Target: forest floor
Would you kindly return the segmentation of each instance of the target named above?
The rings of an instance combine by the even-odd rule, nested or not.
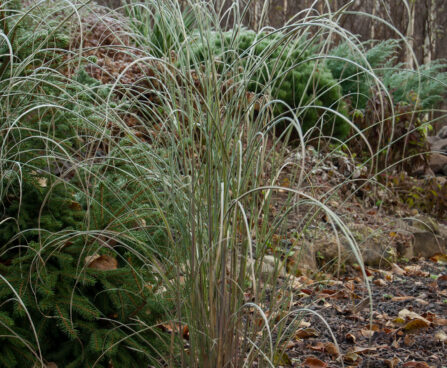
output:
[[[325,323],[318,316],[310,315],[302,320],[302,329],[297,332],[296,338],[289,343],[282,358],[289,359],[292,366],[309,368],[353,366],[357,367],[384,368],[405,367],[412,368],[447,367],[447,276],[446,257],[435,257],[429,260],[419,259],[401,267],[394,265],[391,270],[367,269],[367,273],[371,282],[372,306],[361,272],[352,268],[343,276],[324,281],[312,280],[304,276],[297,278],[295,283],[296,303],[294,307],[311,309],[324,317]],[[338,347],[334,345],[334,341],[326,324],[330,326]]]

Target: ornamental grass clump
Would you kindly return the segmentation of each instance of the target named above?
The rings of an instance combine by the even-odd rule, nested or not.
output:
[[[334,144],[338,150],[348,132],[365,137],[350,119],[341,84],[327,68],[328,51],[334,32],[355,43],[329,15],[309,13],[302,19],[279,30],[247,31],[241,23],[245,10],[237,1],[226,15],[202,1],[187,1],[186,13],[175,0],[155,0],[142,3],[129,0],[117,14],[84,2],[52,2],[50,8],[43,3],[12,11],[6,23],[28,19],[39,39],[24,51],[10,32],[13,26],[4,29],[8,57],[3,57],[0,152],[2,215],[0,222],[0,366],[113,367],[139,366],[174,367],[270,367],[281,364],[279,360],[305,314],[315,314],[312,310],[294,308],[290,282],[296,270],[285,273],[287,257],[273,257],[284,250],[272,251],[273,238],[288,236],[287,222],[292,213],[305,214],[294,231],[303,232],[324,217],[332,230],[346,239],[360,265],[362,261],[354,239],[338,215],[326,205],[337,190],[318,197],[308,186],[307,145]],[[79,34],[74,41],[56,46],[52,43],[59,31],[65,36],[75,28]],[[280,176],[291,165],[294,173],[288,185],[281,185]],[[298,160],[291,164],[289,143],[294,138]],[[275,207],[276,193],[286,193],[283,201]],[[87,34],[100,35],[98,39],[88,39]],[[17,50],[29,52],[17,58]]]
[[[147,76],[128,89],[129,103],[133,108],[141,126],[146,126],[151,142],[149,157],[162,157],[165,164],[154,167],[154,175],[164,179],[165,189],[159,195],[169,197],[159,202],[160,217],[170,216],[171,220],[166,221],[171,252],[163,263],[174,267],[157,268],[164,278],[172,281],[166,285],[167,293],[174,296],[176,308],[171,315],[176,327],[171,330],[172,338],[170,366],[195,367],[253,366],[268,367],[274,366],[304,315],[312,312],[294,309],[287,277],[280,277],[285,260],[277,258],[269,272],[264,272],[273,235],[286,236],[287,214],[303,208],[310,213],[325,212],[337,231],[344,232],[358,257],[355,243],[343,223],[324,203],[301,190],[306,175],[304,166],[298,166],[295,175],[296,187],[281,187],[277,180],[284,169],[288,143],[293,131],[305,159],[307,152],[303,149],[310,138],[324,131],[330,139],[338,128],[336,121],[343,125],[339,137],[346,135],[350,122],[343,110],[344,104],[338,84],[324,67],[324,56],[314,58],[298,46],[309,30],[300,23],[271,35],[246,31],[236,20],[228,32],[220,27],[220,17],[201,2],[188,2],[196,19],[197,28],[189,33],[183,24],[182,11],[176,1],[150,2],[150,13],[157,9],[164,22],[180,22],[168,28],[184,30],[161,58],[150,40],[144,45],[144,35],[138,27],[132,28],[145,54],[120,74],[115,84],[135,65],[155,65]],[[280,191],[289,193],[278,214],[274,208],[274,194]],[[295,79],[301,83],[297,93],[281,86],[288,81],[291,87]],[[283,54],[294,53],[294,58],[279,58]],[[235,6],[233,19],[241,19]],[[140,88],[141,84],[147,85],[143,97]],[[257,49],[257,42],[264,38],[265,43]],[[278,61],[268,55],[277,51]],[[148,17],[141,13],[140,20],[147,21]],[[177,350],[183,339],[185,349]],[[141,7],[137,2],[126,6]],[[321,25],[315,18],[312,26]]]

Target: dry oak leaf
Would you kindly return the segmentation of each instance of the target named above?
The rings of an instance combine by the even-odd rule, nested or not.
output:
[[[405,273],[405,271],[396,264],[394,262],[392,265],[392,272],[398,275],[404,275]]]
[[[104,271],[114,270],[118,268],[118,262],[114,257],[107,255],[99,255],[95,254],[97,255],[89,256],[85,257],[85,262],[87,265],[87,267],[92,269]]]
[[[447,334],[443,331],[438,331],[435,335],[436,342],[437,341],[444,343],[447,342]]]
[[[421,319],[417,318],[410,321],[403,327],[403,330],[409,332],[421,329],[424,329],[430,326],[430,322],[425,319]]]
[[[384,360],[385,365],[389,368],[396,368],[399,364],[400,363],[400,359],[396,357],[389,359]]]
[[[324,368],[328,367],[327,363],[326,363],[315,357],[312,356],[307,358],[306,359],[303,363],[303,367],[306,368]]]
[[[319,335],[318,331],[313,328],[308,328],[304,329],[298,330],[295,336],[297,338],[301,338],[301,339],[313,337],[318,337]]]
[[[418,362],[412,361],[414,362],[408,362],[403,365],[404,368],[430,368],[428,364],[424,362]]]
[[[340,355],[339,350],[335,344],[331,342],[329,342],[324,344],[324,348],[325,352],[331,356],[332,358],[336,358]]]
[[[411,320],[418,319],[423,321],[427,324],[430,325],[430,321],[418,314],[407,309],[403,309],[399,312],[398,317],[404,320],[408,319]]]

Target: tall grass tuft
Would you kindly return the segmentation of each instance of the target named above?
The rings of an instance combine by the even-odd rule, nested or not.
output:
[[[302,234],[324,213],[335,235],[346,237],[358,262],[362,263],[358,247],[345,224],[327,203],[338,191],[322,196],[313,195],[306,166],[307,144],[339,150],[348,143],[324,134],[323,126],[328,116],[335,117],[351,128],[351,139],[366,139],[344,111],[337,110],[349,96],[340,96],[340,104],[322,105],[319,98],[329,91],[318,90],[319,70],[326,67],[333,34],[361,53],[359,41],[337,24],[338,14],[318,14],[311,10],[277,31],[262,26],[252,45],[238,53],[243,19],[249,8],[237,1],[225,12],[204,1],[197,1],[153,0],[144,2],[128,1],[116,13],[87,2],[34,3],[24,8],[8,8],[8,3],[1,3],[3,27],[0,171],[3,209],[1,241],[0,248],[0,302],[0,341],[22,341],[21,351],[8,359],[10,366],[47,366],[51,361],[61,366],[139,366],[146,363],[162,367],[276,367],[288,341],[292,339],[301,319],[312,310],[293,308],[294,293],[290,286],[294,271],[285,274],[287,257],[271,257],[281,250],[271,246],[277,236],[288,237],[288,219],[298,213],[303,217],[295,232]],[[305,83],[308,97],[292,107],[271,92],[294,68],[309,63],[310,77]],[[307,56],[297,62],[271,64],[269,57],[274,50],[286,47],[304,47]],[[360,63],[338,55],[337,59],[357,67],[383,89],[382,99],[392,98],[367,61]],[[265,53],[254,53],[264,34],[276,33]],[[210,39],[231,40],[222,53],[214,53]],[[302,118],[311,110],[317,122],[304,132]],[[275,71],[264,76],[258,88],[253,89],[253,78],[260,70]],[[289,166],[294,167],[288,186],[280,178]],[[15,322],[14,307],[22,307],[20,325]],[[296,161],[289,163],[292,139]],[[20,43],[16,35],[19,24],[23,24]],[[341,90],[342,80],[327,88]],[[51,329],[39,328],[42,321],[49,322]],[[90,313],[82,312],[83,303],[88,303]],[[66,300],[63,311],[55,301]],[[78,37],[66,41],[70,30]],[[278,193],[284,193],[282,202],[276,203]],[[365,142],[373,157],[379,155]],[[197,54],[198,44],[205,52]],[[57,330],[57,340],[50,336]]]

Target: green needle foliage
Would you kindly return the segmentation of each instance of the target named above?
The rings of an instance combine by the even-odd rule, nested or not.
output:
[[[358,51],[353,50],[353,45],[347,42],[342,43],[330,51],[330,55],[336,57],[328,60],[327,65],[336,79],[340,81],[344,95],[349,96],[352,102],[352,105],[359,109],[364,108],[371,94],[371,89],[376,81],[366,71],[376,71],[377,69],[391,66],[398,47],[398,40],[391,39],[386,41],[380,42],[374,44],[372,41],[357,45]]]
[[[134,175],[142,175],[130,151],[125,139],[120,140],[121,146],[114,150],[109,145],[114,142],[105,126],[105,100],[110,89],[87,75],[83,69],[79,69],[72,79],[63,73],[85,61],[76,57],[69,59],[67,29],[60,23],[41,23],[33,10],[25,16],[19,6],[1,14],[12,14],[3,20],[3,29],[8,38],[3,44],[2,72],[0,83],[3,94],[0,108],[2,112],[0,142],[0,199],[0,367],[35,367],[54,362],[60,367],[110,367],[141,366],[163,358],[157,355],[165,345],[161,331],[156,332],[153,327],[162,319],[167,302],[157,294],[159,283],[148,264],[151,258],[160,255],[150,245],[157,244],[160,251],[166,240],[160,230],[161,218],[154,219],[154,203],[149,196],[135,195],[142,190]],[[44,7],[39,9],[46,14],[52,10]],[[148,182],[144,182],[144,190],[149,189]]]
[[[370,41],[357,45],[355,50],[351,43],[344,42],[331,50],[330,56],[336,57],[328,60],[327,65],[335,78],[340,81],[344,95],[349,96],[350,101],[353,108],[364,109],[377,90],[377,82],[373,76],[378,75],[383,84],[391,94],[395,103],[408,103],[424,109],[432,109],[438,107],[447,92],[447,72],[445,72],[447,65],[443,60],[437,60],[425,65],[421,65],[418,70],[407,70],[404,63],[396,63],[395,57],[399,47],[398,40],[390,39],[383,42]]]
[[[266,93],[283,102],[275,105],[274,112],[276,116],[286,114],[291,110],[296,113],[304,132],[315,128],[327,135],[342,139],[346,137],[351,127],[343,117],[347,115],[347,106],[343,99],[342,90],[337,80],[333,76],[325,61],[312,54],[309,42],[305,36],[290,39],[280,32],[268,34],[260,33],[245,29],[240,29],[237,33],[230,31],[223,33],[212,33],[210,38],[204,43],[197,46],[196,54],[200,60],[210,53],[214,55],[226,65],[231,65],[236,62],[246,70],[250,80],[248,90],[255,93]],[[340,115],[332,113],[336,110]]]

